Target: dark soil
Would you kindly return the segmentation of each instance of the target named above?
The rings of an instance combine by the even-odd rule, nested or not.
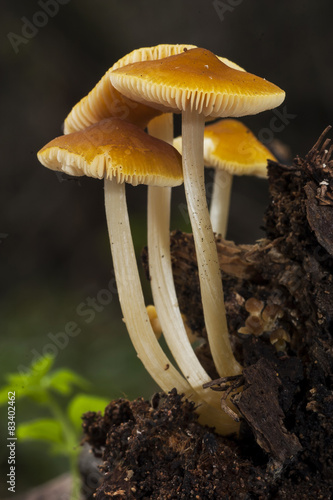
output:
[[[208,390],[221,390],[222,401],[227,387],[242,385],[243,390],[232,397],[241,417],[240,437],[222,437],[199,425],[193,406],[174,391],[168,395],[156,393],[150,402],[139,399],[133,402],[121,400],[111,402],[104,414],[87,413],[83,425],[86,438],[97,456],[102,456],[104,477],[95,495],[96,500],[109,499],[245,499],[331,499],[333,492],[333,284],[333,172],[332,147],[324,134],[304,159],[296,158],[291,167],[271,162],[269,166],[269,181],[271,200],[264,221],[267,237],[253,245],[237,246],[231,242],[218,240],[218,244],[229,325],[235,352],[244,369],[242,378],[227,381],[217,378],[206,343],[197,349],[198,356],[214,380]],[[175,280],[181,308],[193,332],[203,340],[205,336],[194,247],[192,236],[177,232],[172,235],[172,250]]]

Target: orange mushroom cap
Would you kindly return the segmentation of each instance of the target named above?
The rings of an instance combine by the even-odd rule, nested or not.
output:
[[[224,170],[234,175],[254,175],[260,177],[267,177],[267,160],[277,161],[276,157],[258,140],[248,127],[238,120],[232,119],[224,119],[205,127],[204,138],[204,154],[205,164],[217,168]]]
[[[205,127],[204,134],[204,155],[205,165],[226,171],[233,175],[253,175],[263,178],[267,176],[267,159],[277,161],[276,157],[258,140],[248,127],[238,120],[234,119],[223,119],[211,125]],[[177,151],[182,152],[182,139],[180,136],[174,139],[173,144]]]
[[[159,60],[138,62],[116,69],[110,73],[111,82],[121,93],[141,103],[149,104],[165,112],[178,112],[190,109],[207,116],[216,117],[235,117],[258,113],[265,110],[274,108],[283,102],[286,94],[279,87],[253,74],[238,70],[226,64],[219,58],[209,51],[201,48],[196,48]]]
[[[105,177],[109,179],[115,178],[119,183],[126,182],[133,185],[142,184],[147,184],[159,186],[173,186],[180,185],[183,181],[181,161],[181,156],[173,147],[163,141],[152,137],[136,126],[123,120],[110,117],[81,131],[55,138],[38,152],[38,159],[45,166],[53,170],[62,171],[68,174],[78,176],[84,175],[101,179]]]

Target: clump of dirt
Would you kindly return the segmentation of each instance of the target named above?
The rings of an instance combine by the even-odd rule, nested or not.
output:
[[[95,495],[95,499],[224,499],[330,499],[333,493],[333,282],[333,173],[332,146],[326,137],[327,129],[304,159],[297,157],[291,166],[269,162],[270,203],[265,216],[266,238],[253,245],[238,245],[221,239],[217,240],[230,332],[236,356],[244,367],[242,377],[227,379],[217,379],[207,342],[197,349],[197,355],[214,380],[206,390],[221,390],[222,405],[226,392],[235,386],[242,386],[242,390],[231,397],[241,416],[241,431],[239,436],[222,437],[198,424],[194,407],[174,391],[169,394],[156,394],[150,402],[139,399],[133,402],[119,400],[111,402],[104,414],[87,413],[83,424],[86,437],[96,455],[102,455],[104,478]],[[180,306],[191,329],[198,338],[206,339],[201,303],[195,252],[192,236],[177,232],[172,235],[171,247],[175,280]],[[147,252],[143,259],[147,266]]]
[[[251,468],[250,462],[245,460],[238,464],[239,449],[236,442],[221,439],[210,430],[198,424],[193,404],[185,401],[174,390],[167,394],[155,394],[150,402],[139,399],[133,402],[120,400],[110,403],[106,410],[104,419],[97,414],[88,414],[84,421],[84,428],[91,444],[95,446],[94,440],[90,438],[92,430],[96,430],[96,426],[104,429],[105,424],[104,420],[108,422],[104,445],[105,446],[103,470],[107,477],[96,494],[96,500],[110,497],[128,499],[145,498],[150,499],[187,498],[216,498],[223,485],[225,493],[234,491],[243,492],[238,498],[246,498],[246,485],[242,480],[242,476],[247,476]],[[114,422],[113,415],[122,412],[123,420]],[[241,480],[242,487],[237,486]],[[228,477],[227,482],[222,476]]]

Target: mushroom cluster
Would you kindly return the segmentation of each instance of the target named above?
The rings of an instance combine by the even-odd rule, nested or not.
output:
[[[214,235],[207,206],[204,179],[204,131],[206,150],[217,125],[205,126],[205,121],[220,117],[237,117],[257,113],[278,106],[284,99],[284,92],[273,84],[251,74],[225,58],[218,57],[207,50],[188,45],[161,45],[154,47],[135,50],[113,65],[89,94],[76,105],[65,120],[64,135],[53,140],[39,151],[38,157],[43,166],[75,176],[86,175],[104,180],[106,214],[112,255],[120,302],[127,329],[138,356],[149,373],[165,392],[175,388],[196,403],[201,422],[215,427],[218,432],[225,434],[236,433],[239,425],[221,409],[220,396],[202,386],[212,381],[195,355],[178,303],[172,272],[170,250],[170,224],[171,188],[184,182],[185,191],[197,255],[202,301],[208,340],[216,368],[221,377],[235,376],[241,373],[242,368],[234,356],[229,338],[221,278]],[[133,185],[148,184],[148,231],[149,267],[154,305],[146,308],[136,262],[126,203],[125,182]],[[182,113],[182,156],[173,146],[173,113]],[[218,133],[235,153],[241,149],[241,141],[236,139],[230,144],[230,134],[220,129]],[[178,367],[169,360],[157,339],[161,330]],[[251,158],[258,167],[252,166],[252,173],[264,163],[253,154],[259,147],[247,144],[252,150]],[[210,147],[212,158],[208,164],[216,166],[214,158],[215,147]]]
[[[249,335],[260,336],[264,334],[269,334],[269,339],[272,345],[274,345],[277,351],[285,351],[287,345],[290,341],[290,335],[284,329],[279,326],[279,320],[285,315],[281,307],[273,303],[265,305],[263,301],[253,297],[252,297],[245,302],[245,309],[249,314],[245,321],[245,325],[238,329],[238,332],[244,335]]]

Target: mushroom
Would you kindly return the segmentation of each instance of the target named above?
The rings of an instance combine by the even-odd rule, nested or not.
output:
[[[241,121],[234,119],[223,119],[211,125],[206,126],[204,132],[204,160],[206,167],[215,167],[215,175],[210,210],[210,218],[213,231],[225,237],[227,228],[232,182],[234,175],[252,175],[262,178],[267,178],[267,160],[277,161],[275,157],[255,136]],[[182,149],[181,142],[181,137],[174,139],[174,145],[180,153]]]
[[[278,328],[270,334],[270,340],[271,344],[275,346],[275,347],[278,352],[282,352],[286,351],[287,347],[287,343],[290,343],[291,339],[289,333],[284,330],[285,329],[279,328]]]
[[[148,305],[146,308],[150,323],[157,339],[161,339],[160,338],[162,334],[162,330],[160,322],[157,313],[156,309],[154,305]]]
[[[271,332],[276,329],[278,320],[283,317],[284,313],[281,307],[275,304],[269,304],[265,306],[264,302],[254,297],[250,297],[245,303],[245,308],[249,315],[245,322],[245,326],[238,329],[238,332],[242,334],[252,334],[256,336],[261,336],[265,332]]]
[[[166,392],[175,387],[198,405],[198,412],[203,423],[216,427],[217,431],[225,434],[237,431],[238,426],[222,412],[203,404],[186,381],[165,355],[153,331],[144,301],[132,240],[126,203],[125,182],[135,185],[150,183],[163,186],[178,185],[182,182],[181,157],[173,147],[155,138],[151,137],[134,125],[115,118],[104,120],[83,130],[56,138],[41,149],[38,154],[39,161],[48,168],[77,176],[86,175],[100,179],[104,178],[106,214],[118,292],[125,323],[136,352],[147,370],[160,387]]]
[[[203,140],[205,117],[243,116],[247,114],[254,114],[278,106],[284,99],[285,93],[276,86],[247,72],[237,70],[227,65],[207,50],[197,48],[159,60],[134,63],[110,72],[111,82],[115,88],[128,97],[141,103],[148,104],[166,112],[182,112],[183,162],[184,185],[197,255],[201,292],[206,328],[209,342],[216,369],[222,377],[241,373],[241,367],[234,357],[229,340],[220,272],[214,235],[211,227],[205,193],[204,177]]]

